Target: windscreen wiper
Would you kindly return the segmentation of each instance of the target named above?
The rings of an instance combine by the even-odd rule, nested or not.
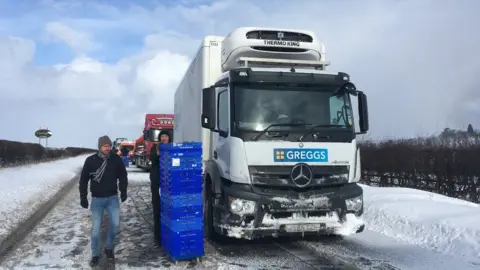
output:
[[[257,141],[259,137],[260,137],[266,133],[271,127],[280,126],[305,126],[310,124],[300,123],[280,123],[278,124],[272,124],[267,127],[251,139],[253,141]]]
[[[315,128],[324,127],[345,127],[344,125],[332,124],[321,124],[319,125],[315,125],[313,126],[302,135],[299,139],[299,141],[303,141],[303,139],[307,136],[311,135],[311,134],[315,133]],[[327,138],[330,138],[330,136],[327,136]]]

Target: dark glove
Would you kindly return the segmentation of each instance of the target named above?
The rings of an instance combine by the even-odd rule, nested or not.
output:
[[[124,202],[127,198],[127,193],[125,192],[126,193],[121,193],[121,197],[120,195],[121,199],[121,202]]]
[[[89,203],[87,198],[86,197],[82,197],[81,200],[81,202],[80,203],[83,208],[88,209]]]

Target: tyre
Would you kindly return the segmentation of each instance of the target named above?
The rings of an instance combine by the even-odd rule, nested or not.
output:
[[[213,194],[211,186],[211,182],[208,178],[204,187],[203,194],[204,210],[203,208],[204,220],[204,234],[206,238],[212,241],[218,241],[220,237],[218,233],[216,232],[214,228],[213,209]]]

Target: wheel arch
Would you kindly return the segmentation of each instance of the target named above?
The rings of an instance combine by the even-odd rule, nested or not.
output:
[[[209,162],[208,160],[205,170],[204,183],[206,184],[209,180],[214,194],[220,194],[221,192],[221,179],[219,170],[218,166],[215,162],[210,160]]]

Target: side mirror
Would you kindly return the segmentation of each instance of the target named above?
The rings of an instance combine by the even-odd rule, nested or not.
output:
[[[215,88],[213,87],[208,87],[210,88],[206,88],[202,89],[202,110],[201,119],[202,127],[208,129],[212,130],[215,129],[216,125],[216,101]]]
[[[368,111],[367,97],[364,93],[359,91],[358,94],[358,106],[359,120],[360,134],[364,134],[369,130],[369,126]]]

